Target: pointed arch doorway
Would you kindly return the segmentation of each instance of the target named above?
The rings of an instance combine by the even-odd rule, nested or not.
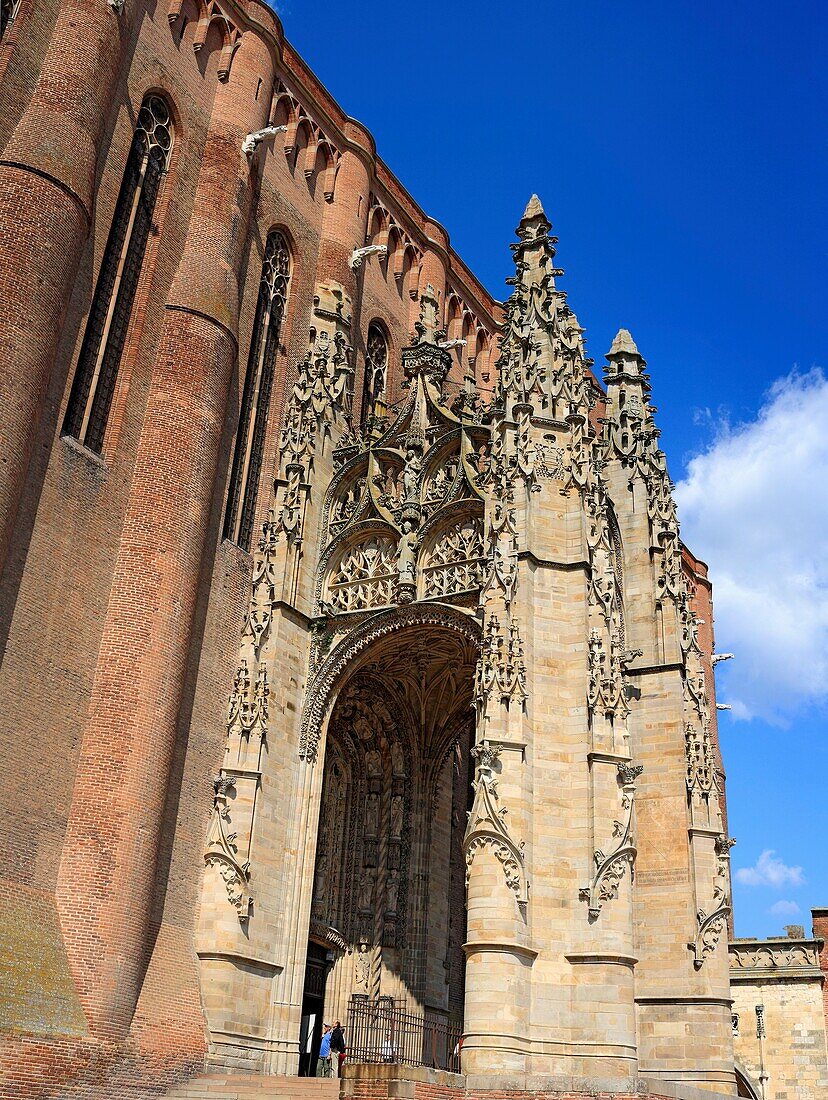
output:
[[[305,992],[318,988],[319,950],[326,949],[328,962],[320,1002],[325,1019],[350,1021],[349,1047],[356,1057],[397,1061],[403,1043],[396,1024],[376,1025],[376,1018],[415,1021],[406,1027],[423,1027],[422,1037],[406,1040],[407,1059],[426,1063],[445,1060],[446,1039],[436,1054],[435,1034],[448,1035],[462,1028],[465,969],[463,946],[466,934],[464,837],[473,776],[471,749],[474,742],[473,680],[478,653],[475,623],[463,633],[434,621],[405,625],[372,643],[344,669],[328,722],[314,873]]]

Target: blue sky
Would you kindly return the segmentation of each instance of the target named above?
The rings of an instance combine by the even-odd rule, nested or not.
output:
[[[320,19],[318,5],[286,0],[277,5],[287,36],[346,110],[372,129],[381,155],[427,212],[445,225],[456,248],[494,295],[505,296],[513,230],[531,192],[538,192],[558,236],[563,281],[598,366],[618,326],[629,327],[650,366],[663,441],[678,488],[684,537],[711,566],[716,595],[718,649],[738,654],[718,671],[719,698],[734,706],[720,721],[728,778],[738,935],[774,935],[787,923],[809,923],[809,905],[828,905],[828,798],[828,553],[828,311],[825,307],[828,149],[826,133],[828,14],[818,3],[733,2],[729,4],[452,2],[437,6],[355,1]]]

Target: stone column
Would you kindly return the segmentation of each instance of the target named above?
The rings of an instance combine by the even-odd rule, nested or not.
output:
[[[729,1010],[729,983],[726,945],[729,902],[728,844],[720,818],[712,746],[710,665],[696,638],[697,629],[687,593],[674,504],[664,456],[658,444],[645,363],[628,331],[621,329],[609,351],[607,415],[603,427],[610,460],[607,471],[623,541],[627,599],[626,640],[635,662],[626,670],[632,689],[630,737],[633,758],[644,766],[635,803],[638,823],[635,892],[636,994],[640,1073],[648,1079],[718,1089],[726,1095],[735,1089]]]
[[[43,402],[83,249],[90,231],[98,160],[107,136],[116,90],[133,34],[133,22],[144,15],[140,4],[127,4],[120,18],[103,0],[66,0],[60,8],[29,104],[14,129],[0,159],[0,238],[4,243],[0,272],[0,359],[5,365],[0,377],[0,565],[4,564],[40,419]]]
[[[247,241],[251,209],[251,169],[240,149],[244,135],[266,123],[267,97],[254,98],[258,79],[271,80],[274,61],[266,44],[253,33],[244,34],[227,82],[217,90],[186,245],[170,293],[135,462],[131,491],[108,605],[58,882],[58,905],[70,964],[92,1032],[101,1037],[118,1038],[128,1031],[150,950],[157,853],[188,662],[190,635],[203,569],[229,391],[237,361],[238,279]]]
[[[525,1073],[530,1045],[528,1024],[531,999],[531,969],[537,954],[530,944],[528,920],[529,888],[522,839],[527,823],[524,783],[524,743],[508,738],[478,741],[476,791],[466,839],[467,887],[467,919],[465,1013],[462,1070],[469,1075]],[[504,819],[503,810],[508,810],[508,828]]]
[[[532,782],[528,759],[533,700],[528,698],[524,646],[530,623],[531,587],[526,567],[518,565],[518,547],[526,545],[527,493],[515,463],[516,437],[512,397],[508,395],[505,408],[492,424],[491,488],[486,500],[485,531],[491,557],[490,575],[480,599],[484,610],[484,630],[474,692],[477,716],[475,796],[464,840],[467,889],[467,917],[465,1017],[462,1069],[468,1075],[523,1073],[528,1069],[532,969],[537,953],[531,943],[529,879]]]

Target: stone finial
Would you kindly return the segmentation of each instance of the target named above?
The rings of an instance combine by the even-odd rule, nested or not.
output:
[[[610,349],[607,353],[607,359],[616,355],[641,357],[640,353],[631,334],[627,329],[620,328],[613,341]]]
[[[523,246],[533,245],[536,241],[551,245],[555,243],[549,236],[549,232],[553,225],[543,211],[540,200],[537,195],[533,195],[529,200],[518,227],[515,231],[519,240]],[[515,251],[516,246],[512,244],[512,251]],[[554,255],[553,247],[550,254]],[[518,250],[521,245],[517,245]]]
[[[545,214],[539,198],[533,194],[527,205],[516,231],[518,238],[525,244],[539,240],[548,241],[548,235],[551,225]]]
[[[525,209],[523,216],[521,220],[527,220],[538,217],[546,217],[543,208],[537,194],[533,194],[530,199]]]

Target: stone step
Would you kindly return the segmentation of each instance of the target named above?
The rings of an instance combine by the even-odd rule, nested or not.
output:
[[[246,1074],[214,1074],[202,1075],[172,1089],[165,1094],[166,1100],[338,1100],[340,1082],[334,1079],[275,1076],[270,1077]]]

